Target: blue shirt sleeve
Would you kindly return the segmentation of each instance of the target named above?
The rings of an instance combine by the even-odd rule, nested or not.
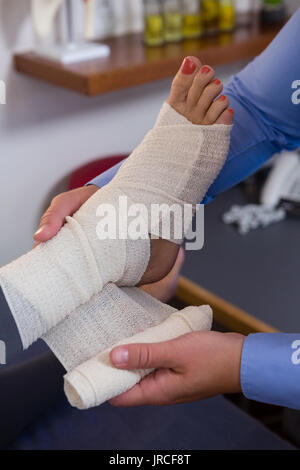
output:
[[[298,96],[300,88],[300,56],[299,43],[300,7],[266,49],[240,72],[232,78],[224,90],[235,113],[234,126],[232,131],[230,148],[226,163],[218,177],[209,189],[204,202],[208,202],[220,193],[240,182],[261,167],[272,155],[285,149],[293,150],[300,146],[300,133],[299,129],[300,115],[300,102],[292,96]]]
[[[231,136],[231,145],[226,163],[218,177],[209,189],[203,203],[207,203],[213,199],[220,193],[241,181],[261,167],[274,153],[279,152],[283,149],[294,149],[300,146],[300,134],[299,130],[300,114],[300,104],[293,103],[292,96],[295,91],[292,85],[295,81],[300,80],[299,30],[300,26],[300,8],[293,16],[268,47],[244,69],[238,74],[232,78],[228,86],[224,90],[230,101],[230,105],[235,111],[235,121]],[[120,167],[120,163],[90,182],[100,187],[108,183],[114,176]]]
[[[257,333],[255,334],[250,334],[245,340],[242,353],[241,366],[241,382],[242,390],[245,396],[250,399],[271,404],[279,405],[300,410],[300,334],[270,333]]]

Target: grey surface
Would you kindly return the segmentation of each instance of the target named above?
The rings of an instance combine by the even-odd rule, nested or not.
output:
[[[252,231],[246,235],[239,235],[235,228],[224,224],[221,219],[223,213],[234,204],[243,204],[247,202],[241,186],[230,190],[221,195],[205,207],[205,245],[201,251],[192,251],[186,252],[186,259],[182,274],[188,278],[251,314],[284,332],[300,332],[300,218],[289,218],[282,222],[265,228]]]

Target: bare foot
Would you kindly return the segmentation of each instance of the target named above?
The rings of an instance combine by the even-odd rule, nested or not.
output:
[[[168,102],[177,112],[181,114],[194,124],[202,125],[223,124],[231,125],[233,121],[233,110],[229,107],[229,102],[227,96],[221,94],[223,87],[222,83],[215,75],[213,68],[207,65],[202,66],[200,61],[195,57],[187,57],[173,80]]]
[[[222,82],[216,78],[213,68],[207,65],[203,66],[198,58],[194,57],[187,57],[175,77],[173,81],[169,97],[167,101],[176,111],[185,117],[194,124],[201,125],[207,125],[218,124],[231,125],[233,122],[233,110],[229,107],[229,101],[226,95],[221,94],[223,87]],[[164,278],[170,271],[175,262],[178,254],[179,246],[167,240],[158,239],[160,240],[151,240],[151,257],[146,271],[141,280],[141,284],[145,284],[157,281]]]

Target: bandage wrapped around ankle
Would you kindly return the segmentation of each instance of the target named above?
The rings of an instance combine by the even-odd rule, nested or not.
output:
[[[110,361],[109,355],[112,348],[109,348],[78,366],[65,376],[65,392],[70,404],[80,409],[86,409],[97,406],[114,397],[130,389],[144,377],[152,371],[152,369],[144,370],[123,370],[115,368]],[[212,317],[210,306],[203,306],[201,307],[188,307],[181,311],[173,313],[165,320],[161,323],[131,337],[122,340],[114,345],[114,347],[122,344],[145,343],[153,343],[170,340],[193,331],[207,330],[211,329]]]
[[[67,217],[67,222],[56,237],[0,270],[0,284],[18,327],[24,348],[40,337],[95,294],[99,293],[108,282],[113,282],[121,286],[134,286],[139,282],[147,267],[150,255],[150,242],[148,233],[168,239],[176,243],[181,243],[186,229],[190,224],[191,215],[185,219],[183,212],[174,225],[174,231],[166,235],[163,229],[170,221],[170,206],[176,204],[182,211],[186,203],[194,208],[201,200],[224,164],[228,150],[231,126],[218,125],[208,126],[194,125],[165,103],[153,130],[149,132],[142,143],[125,162],[111,183],[98,191],[71,217]],[[128,214],[134,215],[139,210],[138,203],[143,205],[137,225],[142,225],[141,238],[135,240],[137,232],[123,229],[128,217],[120,205],[121,196],[126,198],[129,207]],[[113,209],[116,229],[106,235],[99,227],[99,218],[107,209]],[[151,213],[153,204],[164,204],[164,209],[152,220]]]
[[[202,201],[208,189],[218,175],[224,164],[229,150],[231,126],[219,124],[207,126],[193,124],[173,109],[168,103],[164,103],[157,119],[155,126],[145,137],[143,141],[123,164],[113,180],[124,192],[131,201],[143,203],[147,208],[149,213],[157,211],[157,205],[164,205],[166,209],[160,211],[158,224],[153,216],[151,219],[152,225],[149,233],[163,238],[167,238],[176,243],[180,244],[191,222],[191,217],[187,217],[185,222],[183,215],[178,221],[169,237],[164,236],[163,228],[169,221],[169,209],[174,205],[182,210],[188,205],[193,208]]]

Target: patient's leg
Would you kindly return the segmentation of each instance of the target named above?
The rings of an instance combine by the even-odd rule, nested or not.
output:
[[[164,104],[154,128],[149,132],[142,143],[133,153],[110,184],[96,192],[67,223],[55,238],[0,270],[0,282],[20,334],[23,347],[27,347],[73,311],[103,289],[107,283],[112,282],[122,285],[133,286],[146,279],[148,272],[152,273],[152,281],[156,281],[154,261],[150,257],[150,241],[147,237],[148,232],[158,237],[162,237],[161,228],[167,216],[161,213],[158,224],[145,229],[145,237],[138,240],[128,238],[100,239],[97,230],[99,207],[108,204],[116,209],[117,216],[125,216],[119,208],[120,198],[126,196],[129,204],[142,203],[149,210],[152,203],[171,205],[176,204],[182,209],[185,203],[194,206],[200,202],[225,161],[228,149],[232,118],[226,98],[215,99],[222,89],[221,82],[214,80],[214,71],[206,66],[200,69],[187,58],[174,81],[168,103]],[[180,235],[171,234],[166,238],[175,245],[174,260],[184,233]],[[142,222],[149,222],[146,216]]]
[[[50,407],[63,396],[63,376],[67,371],[50,350],[48,352],[14,366],[0,367],[0,449],[4,448],[19,436],[20,431],[27,426],[41,413]],[[70,355],[74,353],[73,366],[88,358],[86,354],[87,346],[91,352],[91,341],[96,352],[110,344],[108,336],[102,337],[98,333],[97,327],[100,323],[103,332],[115,317],[117,321],[114,336],[109,336],[112,342],[122,338],[122,333],[117,329],[121,326],[124,335],[130,335],[133,331],[128,329],[133,322],[134,313],[139,315],[136,325],[137,331],[143,327],[153,325],[153,321],[161,319],[156,302],[154,312],[148,312],[145,318],[143,311],[130,312],[130,324],[119,310],[115,313],[117,304],[115,295],[107,304],[107,315],[102,319],[100,315],[100,306],[95,317],[95,306],[92,301],[82,309],[83,319],[80,314],[69,323],[69,328],[66,332],[66,321],[56,327],[58,337],[53,329],[48,335],[49,343],[53,341],[57,349],[63,354],[63,346],[68,350]],[[150,291],[151,295],[161,300],[166,301],[172,297],[178,278],[179,270],[183,261],[183,255],[182,250],[171,273],[161,281],[152,285],[143,286],[143,289]],[[100,294],[104,299],[105,291]],[[0,311],[3,312],[0,300]],[[121,306],[124,310],[124,301]],[[79,325],[84,325],[83,330]],[[61,340],[63,345],[58,345]],[[117,289],[113,287],[112,292]]]
[[[75,312],[49,331],[43,338],[55,355],[48,353],[34,359],[15,366],[0,368],[0,447],[7,445],[27,425],[40,413],[53,404],[58,398],[63,396],[63,373],[71,370],[98,353],[104,350],[123,339],[160,323],[177,310],[164,304],[137,288],[127,288],[121,289],[109,282],[99,294],[91,298],[89,302],[78,308]]]
[[[47,353],[32,360],[0,370],[0,448],[4,448],[38,415],[62,397],[63,385],[62,377],[66,370],[71,371],[66,377],[68,396],[72,404],[85,408],[96,405],[105,400],[112,397],[129,388],[148,372],[128,373],[115,369],[109,364],[103,364],[103,358],[98,362],[98,354],[104,350],[108,350],[115,344],[127,337],[129,342],[133,334],[139,333],[143,335],[131,339],[159,341],[172,338],[194,329],[209,329],[211,325],[211,311],[209,307],[192,308],[179,313],[173,308],[160,302],[137,288],[119,288],[112,284],[108,284],[101,293],[90,300],[88,304],[74,312],[73,316],[66,319],[45,335],[44,339],[65,367],[59,363],[53,354]],[[82,391],[82,379],[85,387]],[[80,395],[80,404],[76,401]],[[168,317],[170,323],[165,323]],[[91,388],[86,384],[91,382]],[[96,394],[95,401],[92,397]]]

